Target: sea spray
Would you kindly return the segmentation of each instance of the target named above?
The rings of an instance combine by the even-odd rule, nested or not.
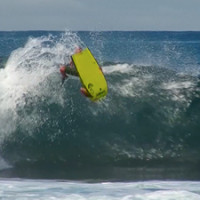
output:
[[[63,105],[65,100],[63,94],[64,89],[57,91],[60,87],[59,64],[69,62],[69,57],[73,52],[75,46],[82,45],[80,40],[75,33],[65,32],[58,37],[51,35],[38,37],[36,38],[30,37],[25,45],[13,51],[7,61],[5,68],[1,69],[0,74],[0,97],[1,129],[0,133],[2,142],[4,136],[7,136],[15,131],[20,122],[22,124],[27,124],[30,129],[34,128],[33,125],[37,126],[41,116],[38,116],[38,108],[33,106],[32,108],[32,112],[22,117],[19,113],[23,113],[24,108],[38,100],[42,101],[45,99],[50,102],[55,102],[58,104]]]

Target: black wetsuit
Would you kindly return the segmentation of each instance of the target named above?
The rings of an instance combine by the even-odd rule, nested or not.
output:
[[[66,74],[76,76],[78,76],[78,73],[75,67],[70,65],[71,64],[67,64],[66,67],[66,71],[65,69]]]

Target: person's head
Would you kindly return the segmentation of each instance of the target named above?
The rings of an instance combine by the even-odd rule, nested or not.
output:
[[[82,48],[80,47],[76,47],[75,52],[76,53],[80,53],[82,50]]]

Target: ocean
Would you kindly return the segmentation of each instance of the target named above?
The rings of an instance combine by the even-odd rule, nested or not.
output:
[[[144,31],[81,31],[75,32],[67,31],[20,31],[0,32],[0,186],[0,199],[97,199],[155,200],[159,199],[170,200],[193,200],[200,199],[200,134],[200,32]],[[91,51],[102,68],[108,84],[108,96],[99,102],[92,102],[80,93],[81,81],[76,77],[70,76],[62,86],[59,65],[68,63],[76,46],[88,47]]]

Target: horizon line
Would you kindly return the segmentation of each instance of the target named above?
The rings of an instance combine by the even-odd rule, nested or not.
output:
[[[47,29],[49,30],[40,29],[36,29],[30,30],[32,29],[23,30],[23,29],[21,30],[0,30],[0,32],[34,32],[38,31],[49,32],[65,32],[69,31],[74,32],[200,32],[200,30],[147,30],[149,29],[145,30],[66,30],[68,29],[64,30],[55,30]]]

